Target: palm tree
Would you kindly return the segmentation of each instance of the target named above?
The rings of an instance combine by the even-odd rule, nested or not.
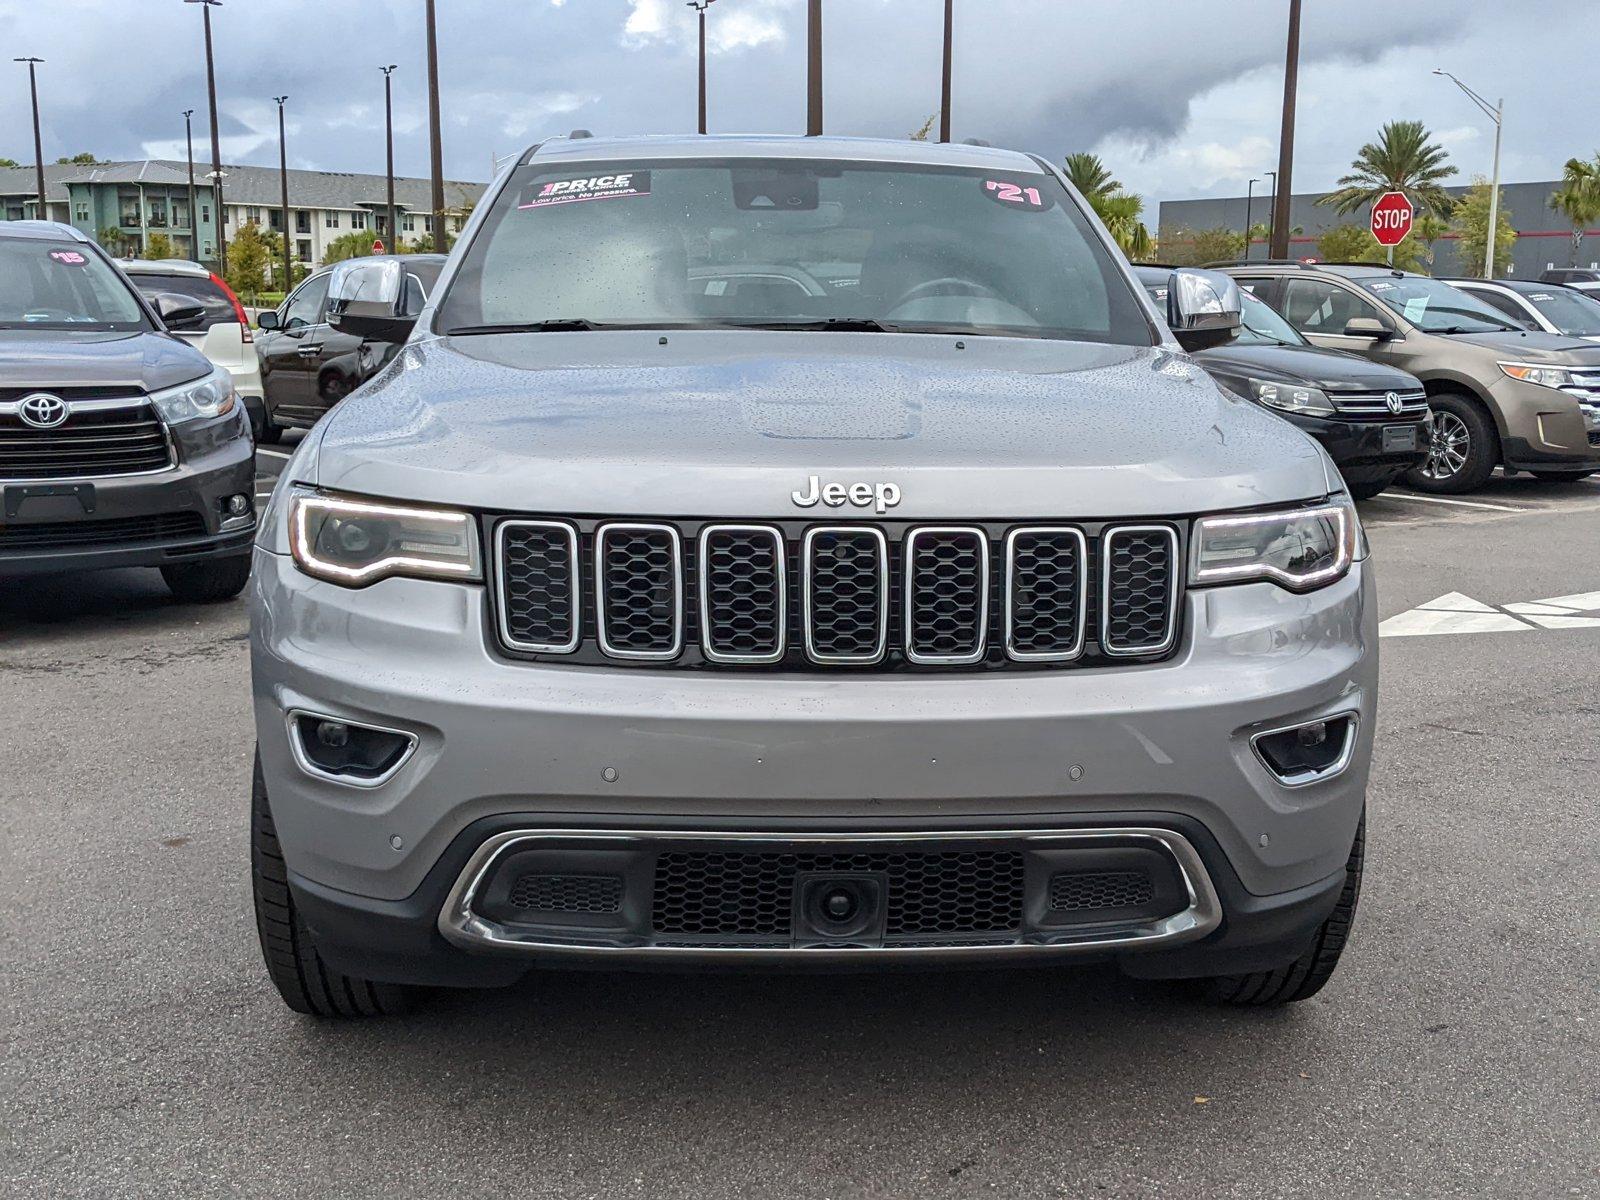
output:
[[[1573,226],[1570,265],[1577,266],[1585,226],[1600,219],[1600,151],[1591,160],[1569,159],[1564,166],[1562,186],[1550,196],[1550,207],[1562,213]]]
[[[1419,206],[1442,217],[1449,215],[1454,203],[1441,186],[1441,181],[1456,174],[1456,168],[1448,164],[1446,151],[1440,145],[1429,141],[1430,134],[1421,121],[1391,121],[1382,126],[1377,143],[1365,143],[1353,163],[1351,172],[1338,180],[1339,189],[1319,199],[1318,203],[1332,206],[1341,214],[1350,214],[1368,205],[1388,191],[1403,191]]]
[[[1124,189],[1096,154],[1079,152],[1067,156],[1063,167],[1067,178],[1082,195],[1104,224],[1125,255],[1132,259],[1148,256],[1154,244],[1148,229],[1140,219],[1143,207],[1142,198]]]

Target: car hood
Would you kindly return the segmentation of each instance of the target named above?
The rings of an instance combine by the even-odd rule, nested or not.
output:
[[[1543,364],[1600,367],[1600,349],[1593,343],[1575,336],[1532,331],[1497,331],[1488,333],[1443,335],[1453,342],[1476,345],[1515,360]]]
[[[200,378],[211,370],[211,364],[196,349],[166,335],[153,333],[99,333],[34,330],[0,331],[0,384],[8,388],[40,389],[115,386],[138,387],[149,393]]]
[[[1396,368],[1337,351],[1285,345],[1237,344],[1201,351],[1193,355],[1208,371],[1318,387],[1330,391],[1384,392],[1420,389],[1421,384],[1416,378]]]
[[[727,517],[860,516],[860,509],[795,508],[790,495],[817,475],[822,483],[893,482],[903,497],[895,516],[918,518],[1158,516],[1303,499],[1329,490],[1321,450],[1291,425],[1222,391],[1191,360],[1169,350],[1024,339],[745,331],[534,333],[418,341],[331,414],[322,433],[312,481],[327,489],[471,507],[552,513]]]

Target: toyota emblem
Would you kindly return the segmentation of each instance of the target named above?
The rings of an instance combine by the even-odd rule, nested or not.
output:
[[[1403,401],[1399,394],[1390,390],[1385,396],[1385,402],[1390,413],[1398,415],[1402,412],[1403,406]]]
[[[55,428],[65,422],[70,413],[69,405],[57,396],[41,392],[26,396],[19,402],[18,413],[25,423],[36,428],[45,429]]]

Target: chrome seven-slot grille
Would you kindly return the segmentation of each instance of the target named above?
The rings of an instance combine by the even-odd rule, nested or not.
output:
[[[1429,408],[1424,391],[1414,390],[1395,393],[1400,406],[1398,411],[1389,406],[1388,392],[1328,392],[1329,398],[1341,416],[1358,420],[1415,420],[1427,414]]]
[[[500,646],[513,656],[562,661],[725,667],[856,668],[1064,666],[1095,662],[1161,659],[1177,644],[1182,543],[1178,527],[1157,523],[956,524],[854,523],[580,520],[511,517],[488,522],[496,569],[495,599]]]
[[[11,480],[57,479],[137,474],[165,469],[174,463],[166,429],[144,396],[135,390],[122,393],[120,389],[59,389],[49,394],[68,402],[70,412],[62,424],[42,429],[26,423],[15,409],[17,404],[31,392],[26,389],[0,388],[0,478]]]

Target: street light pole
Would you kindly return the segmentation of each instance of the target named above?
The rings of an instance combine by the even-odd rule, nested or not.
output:
[[[1248,262],[1250,255],[1252,238],[1251,231],[1252,227],[1251,223],[1253,212],[1253,185],[1260,180],[1254,176],[1247,182],[1247,197],[1244,250],[1243,258]]]
[[[399,253],[398,229],[394,195],[394,153],[391,75],[398,65],[392,64],[380,69],[385,79],[386,142],[387,232],[392,253]]]
[[[288,96],[273,97],[278,107],[278,118],[280,138],[281,223],[282,229],[284,273],[282,289],[286,292],[291,289],[293,281],[289,222],[290,218],[286,154],[285,119],[284,107]]]
[[[808,0],[808,41],[807,86],[808,101],[807,136],[821,136],[823,131],[822,23],[822,0]]]
[[[436,21],[435,0],[426,0],[427,67],[429,92],[430,142],[432,177],[433,238],[435,252],[445,253],[447,244],[444,227],[444,196]]]
[[[210,11],[211,7],[221,5],[222,0],[184,0],[185,3],[194,3],[202,6],[206,55],[212,161],[212,191],[217,233],[217,257],[219,274],[226,274],[226,229],[222,182],[223,175],[221,163],[213,47]]]
[[[18,57],[14,61],[27,64],[29,73],[36,161],[37,220],[49,220],[43,166],[38,97],[35,71],[36,65],[46,60],[35,57]]]
[[[1500,184],[1500,157],[1503,120],[1503,99],[1498,100],[1493,107],[1481,96],[1451,73],[1440,69],[1436,69],[1431,73],[1449,78],[1494,122],[1495,130],[1491,186],[1484,268],[1484,279],[1494,278],[1495,253],[1498,213],[1498,195]]]
[[[699,59],[698,82],[698,132],[703,135],[708,132],[707,111],[706,17],[706,11],[715,0],[688,0],[688,6],[697,11],[698,19],[698,37]]]
[[[948,143],[951,139],[951,102],[952,80],[953,38],[953,0],[945,0],[940,119],[940,143]]]
[[[196,190],[195,185],[192,128],[192,120],[195,110],[191,109],[182,111],[185,120],[188,175],[188,217],[190,237],[190,259],[196,263],[200,262],[197,234]]]
[[[1302,0],[1290,0],[1278,176],[1273,212],[1272,233],[1269,257],[1283,260],[1289,257],[1290,204],[1292,197],[1292,163]]]

